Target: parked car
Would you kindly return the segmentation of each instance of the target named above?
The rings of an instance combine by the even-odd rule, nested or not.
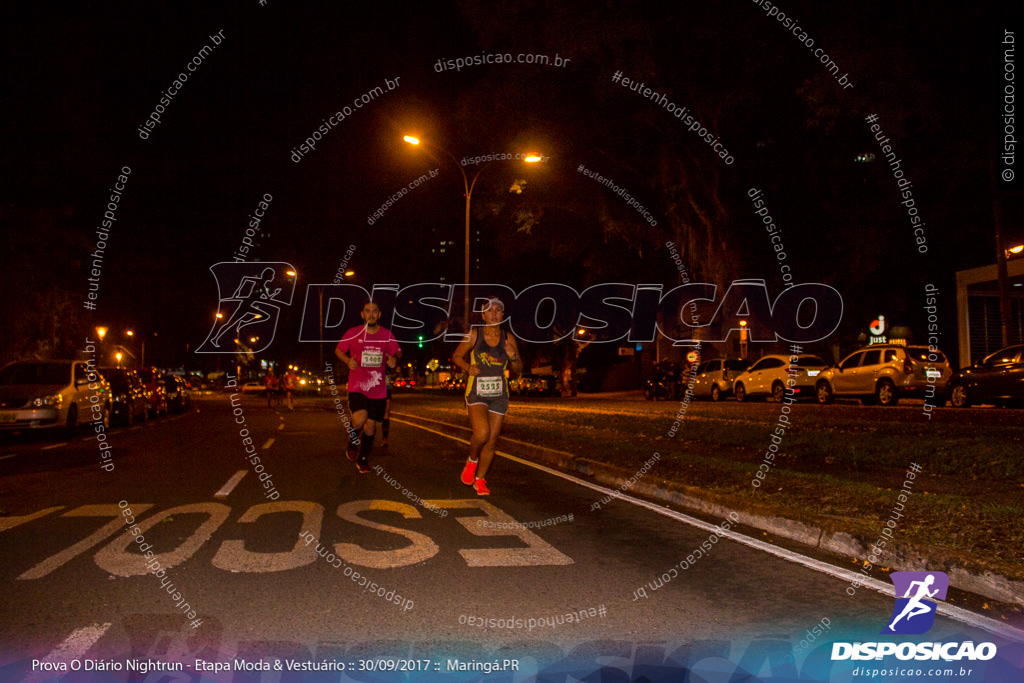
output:
[[[254,381],[243,383],[242,390],[242,394],[259,393],[266,393],[266,389],[263,383]]]
[[[960,408],[982,403],[990,403],[1002,406],[1024,406],[1024,345],[1015,345],[1000,350],[969,367],[959,370],[948,383],[950,401],[953,406]]]
[[[168,415],[168,405],[165,387],[160,386],[160,374],[153,368],[140,368],[137,372],[143,384],[146,396],[148,412],[150,416]]]
[[[553,375],[542,375],[527,373],[518,376],[509,380],[509,391],[511,395],[518,396],[532,396],[547,397],[560,395],[557,388],[557,378]]]
[[[0,370],[0,430],[30,430],[52,428],[74,429],[78,424],[100,420],[109,427],[112,406],[110,388],[106,380],[96,372],[91,372],[84,361],[29,361],[11,363]],[[101,406],[98,411],[92,409],[95,404]]]
[[[936,351],[930,352],[927,346],[905,346],[889,344],[879,344],[866,347],[850,354],[837,365],[829,368],[820,374],[815,384],[817,401],[822,404],[830,403],[837,397],[858,398],[866,405],[894,406],[901,397],[921,397],[937,395],[944,398],[939,403],[944,403],[946,385],[952,375],[952,371],[943,353]]]
[[[766,355],[736,377],[733,388],[736,400],[741,402],[754,398],[766,398],[770,396],[777,402],[782,402],[788,390],[795,399],[812,399],[816,378],[827,365],[819,356],[808,354],[798,354],[796,363],[791,364],[791,355]],[[794,385],[790,386],[790,377],[795,381]]]
[[[188,410],[191,406],[191,390],[188,384],[182,377],[174,375],[165,375],[160,382],[163,384],[169,410],[178,413]]]
[[[752,361],[746,360],[738,360],[716,359],[704,362],[700,365],[694,378],[692,390],[695,398],[709,398],[713,401],[720,401],[733,394],[733,387],[736,377],[750,367]]]
[[[112,419],[130,427],[137,420],[148,420],[149,414],[144,387],[137,372],[133,369],[104,367],[99,369],[110,385],[112,396]]]
[[[682,397],[686,389],[682,368],[677,363],[669,362],[662,362],[656,366],[656,372],[654,377],[645,383],[644,394],[645,400],[656,401],[660,399],[674,400]]]
[[[466,381],[465,376],[460,374],[461,375],[454,375],[445,380],[441,385],[441,388],[446,391],[453,393],[464,393],[466,389]]]
[[[394,391],[411,391],[415,389],[416,385],[416,380],[412,378],[397,377],[393,381],[392,387]]]

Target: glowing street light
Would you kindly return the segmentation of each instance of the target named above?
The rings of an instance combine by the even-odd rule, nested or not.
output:
[[[464,180],[464,193],[466,205],[465,212],[465,238],[464,261],[464,284],[468,285],[470,281],[470,251],[471,239],[470,220],[471,196],[477,180],[482,172],[489,162],[482,164],[470,182],[463,167],[453,155],[443,148],[435,145],[428,145],[437,149],[450,159],[459,170]],[[466,286],[464,294],[464,327],[467,334],[469,330],[469,288]],[[414,136],[406,135],[403,139],[408,143],[414,145],[420,145],[421,141]],[[541,161],[542,157],[532,153],[525,157],[525,161],[532,163]],[[437,161],[428,151],[428,156]]]

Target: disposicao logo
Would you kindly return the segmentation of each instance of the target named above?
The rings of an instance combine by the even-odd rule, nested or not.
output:
[[[931,629],[934,623],[937,605],[932,599],[945,600],[949,584],[948,576],[942,572],[895,572],[889,575],[895,587],[896,602],[888,624],[881,634],[888,635],[916,635],[925,633]],[[938,661],[956,661],[964,659],[971,661],[988,661],[997,655],[996,645],[989,642],[980,643],[968,642],[902,642],[834,642],[831,655],[831,660],[880,660],[888,656],[896,656],[898,660]]]
[[[889,575],[895,587],[896,602],[889,624],[880,633],[885,634],[913,635],[926,633],[933,627],[937,603],[927,598],[934,598],[945,601],[949,583],[948,576],[942,572],[895,572]]]

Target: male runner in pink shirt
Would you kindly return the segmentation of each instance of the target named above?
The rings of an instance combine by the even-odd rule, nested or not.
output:
[[[376,302],[366,301],[360,314],[366,325],[354,327],[346,332],[336,348],[335,353],[339,360],[350,368],[348,383],[349,408],[352,416],[352,429],[347,450],[348,459],[357,463],[359,473],[369,473],[368,456],[374,439],[376,424],[384,419],[387,392],[385,366],[394,369],[402,353],[397,341],[390,331],[378,325],[380,310]],[[363,429],[363,437],[359,437],[359,431]]]

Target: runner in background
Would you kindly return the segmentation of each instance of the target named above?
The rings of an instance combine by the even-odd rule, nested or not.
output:
[[[285,393],[286,403],[289,410],[293,412],[293,394],[297,381],[297,377],[293,370],[290,366],[282,379],[283,389]]]
[[[359,473],[369,473],[368,457],[373,441],[377,423],[382,421],[385,413],[387,392],[384,367],[395,368],[401,352],[397,341],[390,331],[378,325],[380,310],[378,304],[372,301],[366,301],[360,315],[366,324],[352,328],[346,332],[336,348],[335,353],[339,360],[349,367],[348,397],[352,428],[346,454],[349,460],[357,463]]]
[[[278,379],[274,374],[273,367],[269,366],[267,375],[264,378],[264,383],[266,391],[268,408],[273,406],[273,401],[276,397],[278,389]]]
[[[490,298],[482,312],[484,327],[474,326],[468,338],[460,343],[453,356],[455,366],[468,373],[466,399],[472,431],[469,457],[460,477],[464,484],[473,486],[477,494],[482,496],[490,493],[485,478],[493,459],[504,416],[509,406],[508,382],[504,375],[506,367],[514,377],[521,373],[523,366],[515,339],[500,327],[504,314],[504,306],[499,298]]]

